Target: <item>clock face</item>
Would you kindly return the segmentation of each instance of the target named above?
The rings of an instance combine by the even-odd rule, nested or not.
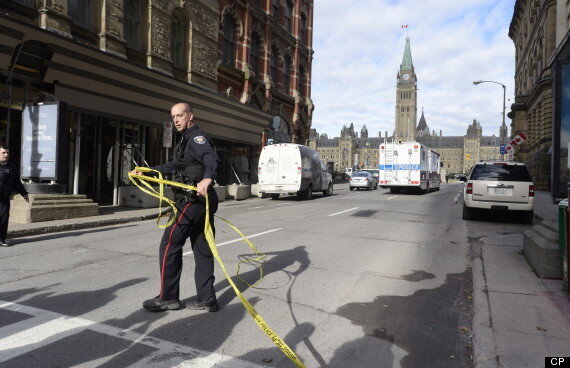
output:
[[[410,79],[410,74],[406,73],[404,73],[402,78],[406,81]]]

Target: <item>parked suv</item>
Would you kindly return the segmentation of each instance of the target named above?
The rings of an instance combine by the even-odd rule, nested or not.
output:
[[[467,178],[464,190],[464,196],[463,219],[467,220],[471,219],[474,210],[507,211],[522,213],[523,217],[525,223],[531,224],[533,219],[534,186],[529,172],[527,168],[524,164],[515,162],[479,162],[473,166]]]

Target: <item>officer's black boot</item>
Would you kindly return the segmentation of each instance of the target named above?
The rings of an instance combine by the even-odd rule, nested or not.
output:
[[[205,310],[209,312],[215,312],[219,310],[219,307],[216,299],[212,298],[207,301],[200,301],[194,300],[196,301],[189,302],[186,304],[186,308],[193,310]]]
[[[158,296],[154,298],[147,300],[143,302],[143,307],[148,310],[154,312],[160,312],[168,310],[175,310],[180,309],[180,301],[176,299],[168,300],[163,300]]]

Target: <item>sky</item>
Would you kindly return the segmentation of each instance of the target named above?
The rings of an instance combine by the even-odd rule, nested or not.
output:
[[[507,115],[514,98],[514,71],[515,51],[513,42],[507,35],[513,12],[515,0],[352,0],[316,0],[314,4],[312,83],[312,98],[315,105],[311,127],[331,137],[339,136],[342,126],[354,123],[357,133],[365,123],[370,136],[378,136],[379,131],[393,134],[395,123],[396,77],[404,52],[406,36],[410,38],[413,63],[418,80],[418,122],[423,108],[429,130],[442,131],[444,136],[463,136],[474,118],[481,123],[484,135],[498,135],[502,119],[503,88],[491,82],[474,86],[472,81],[485,80],[496,81],[506,85]],[[510,119],[506,118],[506,124],[510,127]],[[408,25],[407,31],[401,25]]]

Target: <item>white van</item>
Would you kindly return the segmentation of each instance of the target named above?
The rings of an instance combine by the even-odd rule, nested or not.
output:
[[[327,171],[327,167],[321,160],[316,151],[306,146],[289,143],[281,143],[263,147],[259,161],[259,181],[261,192],[270,194],[273,199],[278,199],[281,194],[295,194],[301,199],[311,199],[314,191],[322,191],[325,196],[331,195],[333,191],[332,175]]]

